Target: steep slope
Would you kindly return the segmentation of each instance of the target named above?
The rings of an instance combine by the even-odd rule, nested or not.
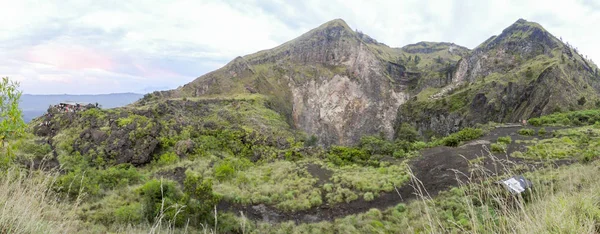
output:
[[[397,123],[407,122],[416,125],[422,133],[432,134],[446,134],[456,131],[462,127],[490,121],[501,122],[513,122],[562,110],[590,108],[599,100],[600,82],[596,70],[596,66],[548,32],[538,24],[520,19],[497,36],[492,37],[477,47],[467,56],[459,61],[453,71],[452,82],[437,92],[419,96],[400,108]]]
[[[400,49],[392,48],[380,43],[360,32],[351,30],[344,21],[338,19],[324,24],[291,41],[272,49],[237,58],[222,68],[202,76],[178,89],[164,92],[156,92],[141,101],[140,106],[161,98],[171,98],[237,94],[242,93],[259,93],[270,97],[270,107],[285,116],[290,124],[295,128],[317,137],[322,144],[354,144],[364,135],[382,134],[391,139],[394,132],[393,126],[398,107],[408,100],[410,90],[423,88],[418,84],[421,77],[430,75],[420,73],[436,58],[440,64],[447,62],[455,63],[466,49],[462,47],[446,44],[429,43],[422,45],[422,51],[417,48]],[[422,61],[413,62],[417,54],[424,54]]]

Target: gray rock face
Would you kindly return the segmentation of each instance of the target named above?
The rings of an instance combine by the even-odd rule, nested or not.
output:
[[[275,99],[275,108],[284,115],[290,117],[290,125],[310,135],[318,136],[319,142],[326,145],[337,144],[347,145],[356,143],[361,136],[379,134],[392,138],[394,134],[394,124],[398,107],[408,99],[406,88],[409,76],[402,65],[383,59],[375,53],[371,46],[388,47],[352,30],[342,20],[333,20],[305,34],[294,40],[275,48],[238,58],[219,70],[205,75],[177,90],[161,93],[163,97],[198,96],[215,94],[258,93],[268,95]]]
[[[399,123],[408,122],[416,126],[420,131],[443,135],[454,132],[465,126],[472,126],[477,123],[498,122],[514,122],[551,113],[556,110],[578,109],[587,108],[576,101],[582,97],[598,99],[600,81],[592,72],[591,65],[577,53],[535,23],[520,20],[504,30],[499,36],[494,36],[487,40],[458,62],[452,77],[452,83],[442,88],[431,96],[428,104],[410,102],[400,108],[397,119]]]

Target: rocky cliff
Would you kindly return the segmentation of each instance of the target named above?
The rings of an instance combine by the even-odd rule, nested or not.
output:
[[[516,122],[520,120],[551,113],[555,111],[581,109],[594,107],[599,99],[598,94],[600,81],[594,64],[585,59],[572,48],[559,40],[538,24],[520,19],[497,36],[493,36],[460,60],[453,69],[450,84],[419,99],[413,99],[398,110],[398,123],[408,122],[418,127],[422,133],[444,135],[455,131],[462,127],[490,121],[499,122]]]
[[[357,142],[361,136],[379,134],[392,138],[394,131],[393,126],[399,106],[408,100],[411,90],[417,88],[424,66],[431,67],[448,62],[455,63],[467,49],[453,44],[424,43],[407,50],[391,48],[359,32],[351,30],[343,20],[333,20],[291,41],[272,49],[237,58],[222,68],[198,78],[194,81],[176,90],[159,93],[152,95],[164,98],[190,97],[247,93],[258,93],[270,96],[272,100],[272,108],[287,117],[288,121],[293,127],[310,135],[317,136],[320,142],[326,145],[335,144],[352,144]],[[427,65],[435,57],[440,63]],[[423,61],[411,62],[418,59]]]

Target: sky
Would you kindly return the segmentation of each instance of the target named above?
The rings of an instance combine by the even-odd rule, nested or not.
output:
[[[561,37],[595,62],[600,61],[600,32],[597,28],[600,21],[600,0],[497,0],[480,1],[476,0],[330,0],[326,1],[316,0],[288,1],[280,0],[201,0],[163,1],[157,0],[123,1],[111,0],[100,1],[74,0],[0,0],[0,76],[18,80],[22,92],[30,94],[90,94],[132,92],[141,93],[176,88],[224,65],[236,57],[271,48],[290,40],[330,20],[341,18],[350,26],[394,48],[421,41],[437,41],[452,42],[472,49],[493,35],[497,34],[520,18],[539,23],[557,37]]]

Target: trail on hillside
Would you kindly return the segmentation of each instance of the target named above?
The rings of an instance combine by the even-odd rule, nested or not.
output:
[[[466,184],[469,173],[469,161],[484,156],[482,164],[486,169],[495,174],[504,174],[506,163],[526,164],[535,168],[543,163],[508,156],[513,152],[526,150],[525,144],[515,142],[519,140],[530,140],[534,138],[543,138],[538,136],[524,136],[517,134],[521,126],[510,126],[495,129],[483,137],[469,142],[459,147],[451,147],[441,146],[423,150],[420,157],[413,159],[409,164],[413,174],[420,181],[423,194],[433,197],[440,192],[459,185],[459,181]],[[332,220],[349,215],[365,212],[372,208],[383,209],[413,200],[419,196],[414,187],[414,183],[406,183],[395,191],[380,194],[376,199],[367,202],[361,197],[348,203],[336,204],[332,206],[326,204],[306,210],[294,212],[285,212],[264,204],[250,205],[233,204],[225,201],[219,204],[219,210],[231,211],[237,214],[243,213],[247,218],[257,221],[275,222],[293,221],[297,223],[308,223]],[[496,159],[492,159],[486,149],[492,143],[496,142],[497,138],[503,136],[511,136],[513,142],[507,146],[507,153],[495,154]],[[561,160],[554,163],[558,165],[571,164],[574,160]],[[549,133],[546,138],[551,137],[551,132],[557,128],[547,128]],[[313,175],[323,181],[322,175]],[[533,128],[537,132],[538,128]],[[313,167],[311,171],[316,171]]]

